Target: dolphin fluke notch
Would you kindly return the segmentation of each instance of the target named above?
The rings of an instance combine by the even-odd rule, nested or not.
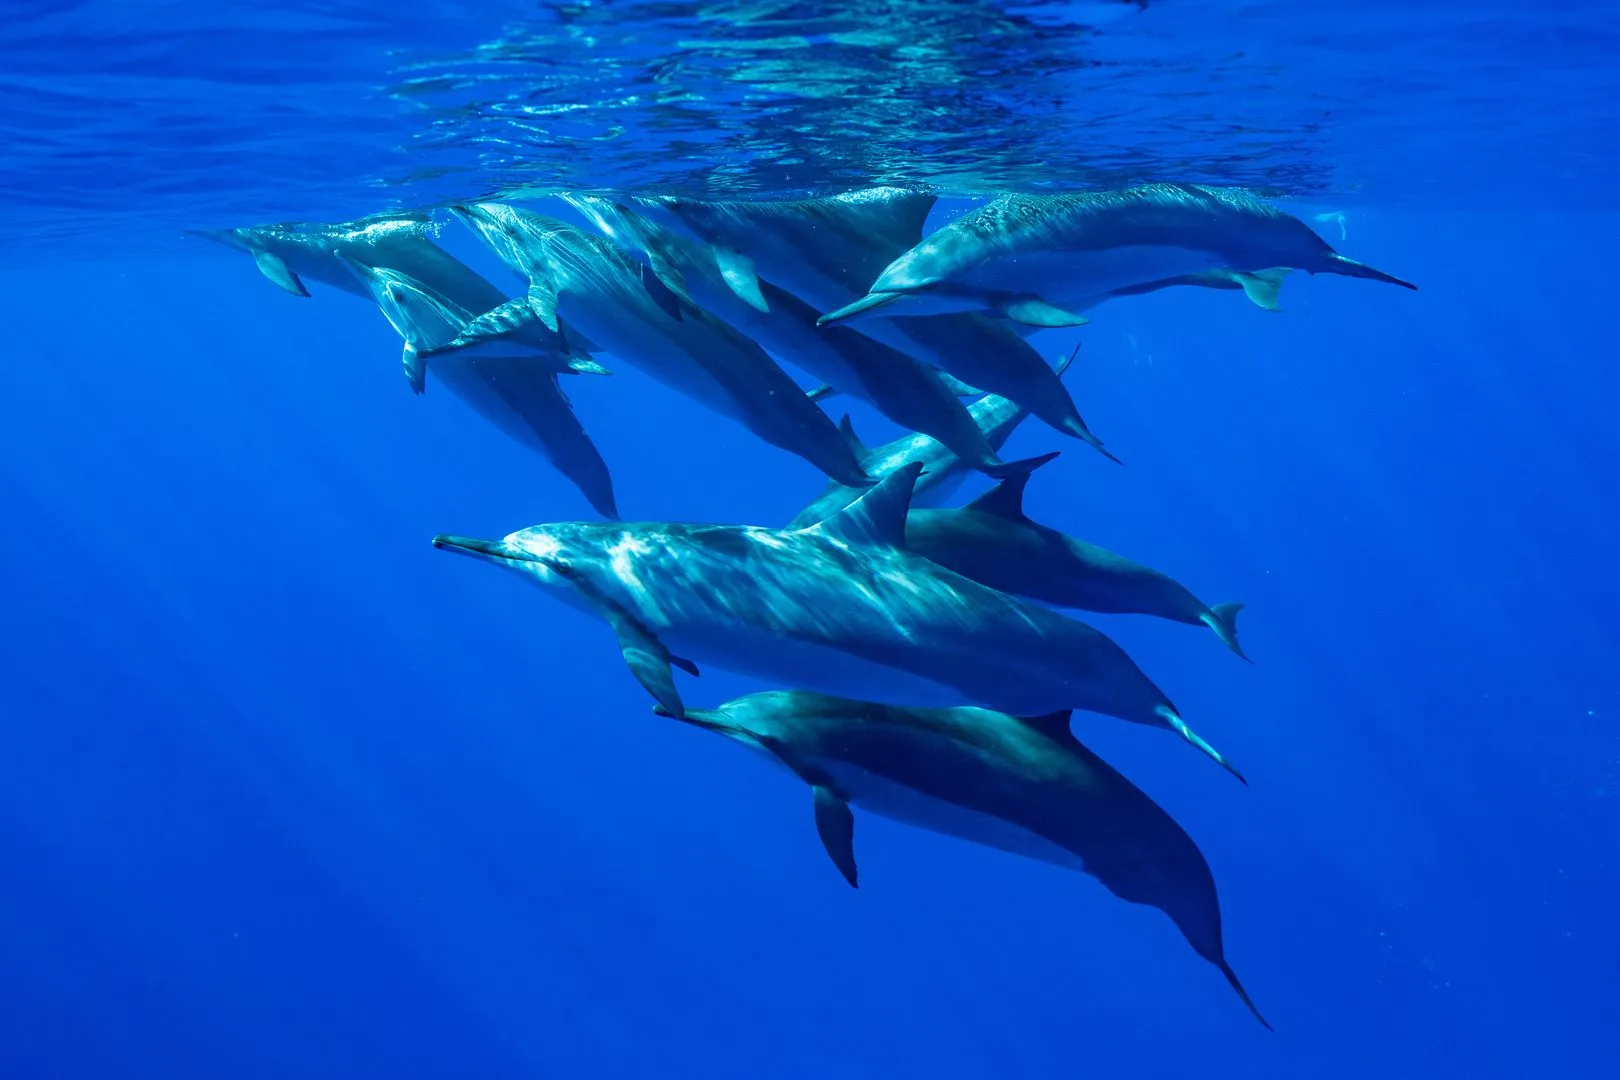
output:
[[[1350,277],[1361,278],[1395,285],[1415,291],[1419,288],[1416,285],[1358,261],[1336,253],[1330,253],[1327,258],[1327,265],[1320,271]]]

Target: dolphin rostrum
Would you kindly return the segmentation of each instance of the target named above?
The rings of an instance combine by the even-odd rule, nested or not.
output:
[[[1370,279],[1415,289],[1414,285],[1337,253],[1304,222],[1240,189],[1177,183],[1158,183],[1114,191],[999,197],[950,223],[895,259],[870,285],[865,296],[821,316],[823,326],[866,316],[911,316],[946,312],[989,311],[1033,327],[1075,326],[1088,321],[1078,313],[1119,290],[1154,283],[1185,283],[1186,276],[1217,270],[1257,273],[1287,268]]]
[[[1067,711],[1025,720],[980,708],[907,709],[798,691],[768,691],[735,699],[714,710],[688,710],[678,719],[736,741],[791,772],[813,790],[814,820],[824,849],[850,886],[857,886],[853,807],[923,829],[1088,874],[1123,901],[1155,907],[1168,915],[1194,950],[1222,973],[1252,1014],[1270,1029],[1225,957],[1220,906],[1213,874],[1198,846],[1164,809],[1072,735]]]
[[[937,440],[922,434],[907,435],[872,449],[862,445],[847,414],[840,425],[854,446],[861,446],[860,459],[867,474],[880,480],[911,461],[923,466],[913,491],[912,508],[941,505],[959,488],[969,471],[968,466]],[[986,395],[969,405],[969,412],[993,450],[999,452],[1019,424],[1029,415],[1026,409],[1000,395]],[[805,528],[828,517],[857,499],[864,489],[850,487],[832,482],[786,526],[791,530]],[[1054,372],[1061,378],[1078,354],[1079,346],[1058,361]]]
[[[609,470],[558,385],[556,373],[540,364],[527,346],[508,343],[503,356],[500,342],[490,348],[436,356],[430,364],[436,377],[455,395],[513,440],[541,454],[579,489],[599,515],[611,519],[619,517]],[[418,394],[423,390],[427,370],[419,355],[454,339],[475,314],[435,294],[411,277],[393,269],[369,267],[339,250],[335,257],[369,288],[384,316],[404,338],[405,367]]]
[[[1246,660],[1237,636],[1236,617],[1243,607],[1239,602],[1207,606],[1180,583],[1153,569],[1028,519],[1023,510],[1023,496],[1028,476],[1010,477],[963,508],[910,510],[906,524],[906,545],[910,550],[986,586],[1060,607],[1102,613],[1150,615],[1187,624],[1208,626],[1233,653]]]
[[[566,194],[561,197],[606,235],[642,259],[667,287],[750,336],[771,353],[840,391],[866,402],[905,429],[934,436],[969,466],[995,476],[1010,475],[1028,463],[1001,463],[960,399],[961,384],[911,356],[847,328],[817,328],[815,308],[764,278],[753,279],[748,294],[765,302],[764,312],[737,294],[718,249],[692,239],[619,201],[599,196]]]
[[[798,455],[838,482],[860,487],[870,482],[838,428],[760,346],[722,321],[672,292],[654,273],[605,238],[557,220],[499,203],[454,208],[452,212],[488,243],[509,267],[530,280],[528,294],[475,319],[446,349],[454,349],[494,340],[537,321],[552,330],[577,327],[600,347],[717,413],[736,419],[764,441]]]
[[[496,542],[439,535],[434,546],[483,559],[525,576],[610,624],[632,672],[653,697],[677,716],[684,712],[670,665],[693,671],[700,661],[784,686],[913,707],[976,705],[1025,717],[1078,708],[1174,732],[1241,778],[1218,752],[1190,729],[1172,703],[1117,644],[1095,629],[1035,602],[989,589],[904,549],[905,514],[921,465],[913,462],[895,471],[838,514],[804,530],[682,523],[566,523],[532,526]]]

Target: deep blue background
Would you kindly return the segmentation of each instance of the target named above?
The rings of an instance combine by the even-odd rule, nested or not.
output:
[[[1032,515],[1172,573],[1210,602],[1241,598],[1249,668],[1201,630],[1148,620],[1097,618],[1252,780],[1246,790],[1169,735],[1078,714],[1075,730],[1175,814],[1205,850],[1220,885],[1232,961],[1278,1032],[1265,1033],[1159,913],[1118,903],[1089,879],[861,816],[862,889],[848,890],[815,841],[808,792],[722,740],[654,717],[602,628],[510,577],[431,549],[436,531],[488,536],[586,511],[577,493],[431,383],[414,399],[399,371],[397,338],[373,307],[326,289],[303,301],[276,291],[245,257],[194,242],[115,261],[46,256],[0,269],[9,335],[0,417],[0,663],[0,1077],[853,1076],[1606,1077],[1620,1052],[1616,972],[1620,763],[1616,556],[1620,439],[1612,422],[1615,216],[1352,211],[1342,250],[1420,283],[1422,292],[1295,274],[1273,316],[1228,293],[1170,292],[1098,309],[1069,382],[1089,422],[1129,464],[1123,470],[1033,424],[1008,451],[1065,450],[1030,486]],[[626,515],[781,524],[821,485],[814,471],[618,365],[613,379],[568,384],[615,474]],[[753,686],[711,669],[685,689],[693,704],[714,704]],[[870,441],[893,431],[858,413]],[[1071,331],[1039,339],[1055,356]]]

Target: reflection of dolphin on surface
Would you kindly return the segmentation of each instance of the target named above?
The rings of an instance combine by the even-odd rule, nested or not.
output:
[[[431,360],[432,373],[454,394],[509,437],[544,456],[584,494],[598,514],[614,520],[618,514],[609,470],[558,386],[556,373],[540,364],[525,346],[509,345],[503,356],[498,342],[487,349],[466,354],[450,353]],[[420,354],[453,340],[474,314],[433,293],[407,275],[392,269],[369,267],[340,251],[335,256],[368,289],[386,318],[403,337],[406,371],[418,393],[422,392],[426,373]]]
[[[1196,844],[1163,808],[1071,735],[1068,712],[1026,720],[979,708],[906,709],[792,690],[751,694],[710,710],[688,710],[678,719],[734,740],[787,769],[812,788],[815,825],[826,852],[851,886],[857,885],[853,807],[913,826],[1091,875],[1123,901],[1156,907],[1170,917],[1195,951],[1219,970],[1256,1018],[1269,1028],[1225,957],[1220,906],[1212,872]]]
[[[899,256],[870,283],[865,297],[824,311],[823,326],[868,316],[912,316],[947,312],[990,311],[1033,327],[1074,326],[1087,321],[1078,312],[1130,288],[1204,283],[1193,277],[1214,271],[1273,272],[1288,268],[1376,280],[1415,289],[1412,284],[1339,254],[1304,222],[1240,189],[1163,182],[1122,190],[1071,194],[1002,196],[950,223]]]
[[[1033,601],[989,589],[904,549],[906,511],[921,465],[913,462],[895,471],[853,503],[813,527],[795,531],[687,523],[559,523],[522,529],[497,542],[440,535],[434,546],[481,558],[523,575],[612,626],[631,671],[658,702],[679,716],[684,710],[670,668],[705,662],[773,684],[911,707],[977,705],[1024,717],[1078,708],[1174,732],[1243,779],[1215,749],[1192,731],[1166,696],[1110,637]]]
[[[1155,570],[1028,519],[1022,508],[1027,475],[1010,478],[963,508],[910,510],[906,525],[906,545],[912,551],[986,586],[1061,607],[1098,613],[1150,615],[1182,623],[1208,626],[1233,653],[1247,660],[1237,640],[1236,618],[1243,604],[1205,605],[1180,583]]]
[[[860,487],[870,482],[836,425],[755,341],[671,291],[653,272],[602,236],[548,217],[495,202],[452,209],[515,272],[529,280],[528,294],[474,319],[445,350],[492,342],[537,322],[566,336],[576,327],[601,348],[715,412],[739,421],[763,441],[799,456],[838,482]]]

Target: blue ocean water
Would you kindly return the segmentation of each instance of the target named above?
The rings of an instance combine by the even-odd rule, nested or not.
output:
[[[99,3],[22,4],[0,36],[9,258],[1,269],[10,378],[0,401],[0,547],[7,569],[0,614],[0,1077],[883,1076],[1603,1077],[1618,1058],[1620,669],[1614,664],[1620,439],[1609,419],[1617,82],[1613,4],[929,3],[488,4]],[[1074,730],[1175,816],[1204,850],[1220,889],[1228,955],[1276,1031],[1261,1029],[1158,911],[1121,903],[1087,878],[864,815],[858,827],[862,888],[849,890],[819,849],[804,789],[722,741],[654,716],[602,626],[507,577],[431,549],[437,532],[485,536],[590,512],[567,482],[433,385],[415,398],[399,376],[399,338],[372,304],[317,286],[302,300],[269,285],[246,258],[186,231],[315,220],[576,187],[760,199],[902,182],[941,190],[935,225],[992,192],[1110,186],[1159,179],[1253,185],[1343,250],[1420,284],[1416,294],[1344,278],[1292,276],[1276,316],[1212,290],[1175,290],[1110,302],[1085,327],[1035,336],[1048,357],[1083,346],[1066,384],[1125,469],[1068,442],[1028,489],[1031,516],[1170,572],[1207,599],[1244,601],[1244,666],[1201,631],[1136,617],[1095,617],[1248,774],[1246,790],[1166,734],[1078,713]],[[576,410],[609,461],[626,517],[782,524],[822,487],[815,470],[619,364],[609,385],[569,386]],[[759,687],[709,667],[686,691],[710,705]],[[516,281],[453,224],[441,240],[513,292]],[[1050,432],[1025,424],[1006,456],[1056,449]],[[849,407],[870,443],[899,433],[865,407]]]

